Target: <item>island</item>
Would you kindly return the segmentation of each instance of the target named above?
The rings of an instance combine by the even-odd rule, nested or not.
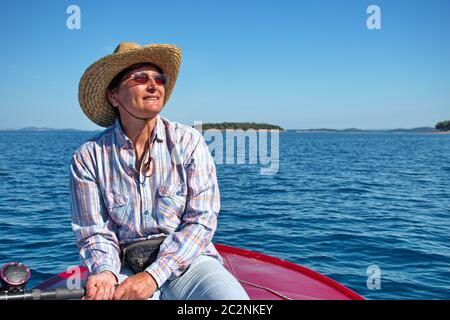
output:
[[[245,122],[224,122],[220,123],[203,123],[202,126],[202,130],[207,130],[211,129],[224,130],[231,129],[235,130],[240,129],[244,130],[253,129],[258,130],[262,129],[273,130],[277,130],[284,131],[284,129],[278,125],[274,125],[265,123]]]
[[[442,121],[437,123],[435,126],[436,129],[442,132],[443,131],[450,131],[450,120],[445,120],[447,121]]]

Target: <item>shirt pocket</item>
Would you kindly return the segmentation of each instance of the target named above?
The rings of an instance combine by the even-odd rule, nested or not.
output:
[[[169,185],[160,186],[157,191],[156,198],[156,218],[159,228],[166,232],[170,232],[175,230],[180,224],[182,215],[185,209],[186,201],[186,192],[181,184],[175,184]]]
[[[105,192],[105,205],[108,211],[109,217],[119,226],[126,224],[128,220],[127,210],[129,199],[125,194],[117,194],[109,192]]]

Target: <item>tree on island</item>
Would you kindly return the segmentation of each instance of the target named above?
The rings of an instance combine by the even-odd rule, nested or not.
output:
[[[437,130],[444,131],[450,131],[450,120],[446,120],[448,121],[442,121],[437,123],[435,127]]]

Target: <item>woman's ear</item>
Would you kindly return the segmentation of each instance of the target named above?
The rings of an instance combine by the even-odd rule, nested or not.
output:
[[[107,93],[107,99],[113,107],[117,107],[118,106],[118,102],[116,96],[117,93],[116,90],[112,89],[114,90],[108,90]]]

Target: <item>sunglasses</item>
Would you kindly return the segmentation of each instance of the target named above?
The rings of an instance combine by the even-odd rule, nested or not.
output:
[[[134,74],[133,74],[128,81],[132,81],[136,83],[137,84],[147,84],[149,80],[150,82],[150,76],[154,80],[157,85],[165,85],[167,81],[167,77],[165,74],[153,73],[150,75],[147,73],[143,72],[139,72]]]

